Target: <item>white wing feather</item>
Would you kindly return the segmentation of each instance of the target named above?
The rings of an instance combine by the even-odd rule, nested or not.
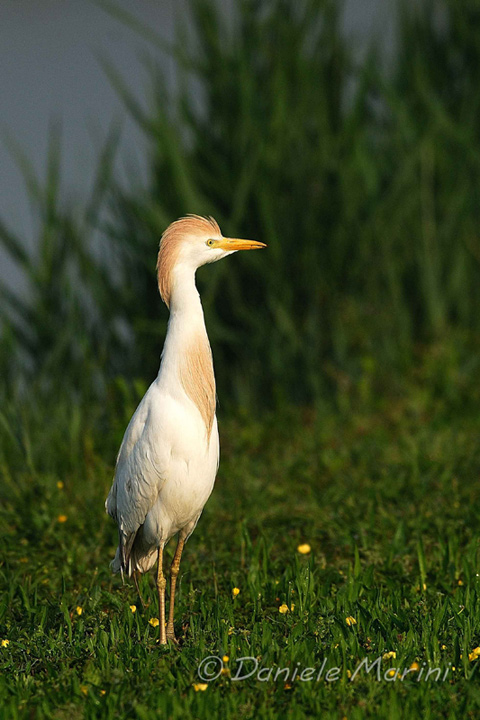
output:
[[[136,533],[143,524],[148,513],[154,504],[165,481],[166,462],[165,453],[165,443],[161,441],[161,425],[156,418],[159,399],[157,386],[153,383],[140,403],[127,428],[117,458],[114,481],[105,505],[107,511],[118,523],[122,563],[125,568]]]

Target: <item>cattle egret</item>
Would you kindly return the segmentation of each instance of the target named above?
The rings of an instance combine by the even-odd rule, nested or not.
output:
[[[194,529],[213,488],[219,462],[219,440],[217,427],[215,382],[211,350],[205,326],[202,304],[195,283],[195,273],[198,267],[218,260],[239,250],[247,250],[265,247],[264,243],[249,240],[224,238],[215,219],[189,215],[172,223],[162,235],[159,248],[157,270],[160,295],[171,312],[158,375],[144,396],[127,427],[117,458],[114,481],[106,502],[106,510],[118,523],[119,543],[112,565],[113,571],[125,573],[129,576],[147,572],[158,560],[157,579],[159,610],[160,644],[166,644],[168,639],[175,641],[174,624],[174,608],[175,590],[183,547]],[[165,598],[166,580],[163,569],[163,552],[166,543],[178,533],[178,540],[170,571],[170,602],[168,620],[165,624]]]

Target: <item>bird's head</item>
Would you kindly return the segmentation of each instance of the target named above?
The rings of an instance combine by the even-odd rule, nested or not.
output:
[[[195,215],[188,215],[171,223],[163,234],[160,243],[157,265],[158,284],[161,297],[168,307],[176,275],[182,271],[195,272],[197,268],[205,264],[214,262],[239,250],[259,249],[267,246],[263,243],[251,240],[224,238],[217,223],[213,218],[206,218]]]

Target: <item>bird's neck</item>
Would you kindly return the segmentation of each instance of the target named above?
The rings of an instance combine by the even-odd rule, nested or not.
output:
[[[170,298],[170,316],[158,379],[172,392],[186,395],[196,407],[204,421],[209,437],[214,418],[216,401],[212,355],[206,330],[202,305],[195,283],[195,271],[190,268],[179,268],[174,270],[174,276]]]

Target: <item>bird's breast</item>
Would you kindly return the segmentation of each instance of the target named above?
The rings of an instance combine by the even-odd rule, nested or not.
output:
[[[206,334],[199,333],[190,338],[179,361],[178,368],[180,383],[186,395],[196,408],[204,423],[209,438],[214,420],[216,403],[215,382],[211,350]]]
[[[201,512],[212,491],[218,466],[219,456],[219,445],[217,423],[214,415],[210,436],[207,440],[205,425],[191,410],[188,406],[183,407],[183,403],[170,403],[170,414],[168,420],[162,423],[164,431],[163,437],[158,436],[158,443],[165,445],[159,454],[165,456],[165,447],[169,447],[163,467],[163,479],[156,502],[147,517],[144,532],[154,543],[160,538],[167,539],[196,519]]]

